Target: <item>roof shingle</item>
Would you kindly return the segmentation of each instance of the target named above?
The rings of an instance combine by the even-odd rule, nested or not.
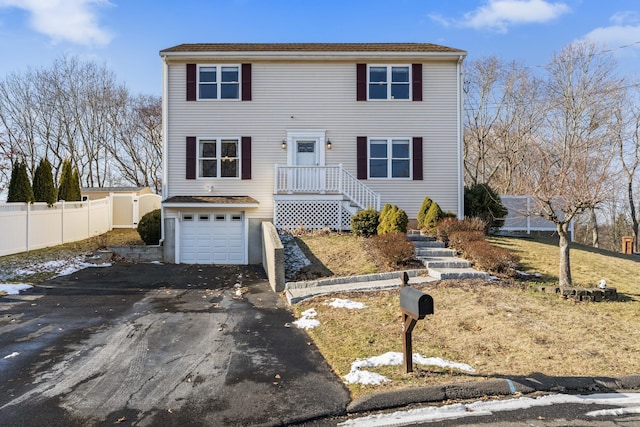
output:
[[[192,52],[397,52],[412,52],[465,53],[464,50],[428,43],[197,43],[193,44],[182,44],[162,50],[159,54],[177,52],[185,53]]]

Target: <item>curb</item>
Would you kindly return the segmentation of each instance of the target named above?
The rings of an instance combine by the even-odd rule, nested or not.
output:
[[[507,396],[519,394],[529,394],[535,392],[611,392],[619,390],[640,389],[640,374],[635,374],[617,377],[548,377],[540,374],[536,376],[486,380],[482,381],[423,387],[374,394],[361,397],[352,401],[347,407],[347,413],[353,413],[374,411],[406,406],[411,404],[439,402],[447,400],[460,400],[475,399],[490,396]]]

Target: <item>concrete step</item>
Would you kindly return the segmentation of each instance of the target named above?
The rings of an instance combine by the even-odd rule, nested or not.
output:
[[[444,242],[434,241],[415,241],[413,242],[416,248],[445,248],[446,246]]]
[[[428,241],[436,241],[436,237],[422,235],[418,232],[414,231],[411,231],[407,232],[408,239],[414,242],[423,241],[421,242]]]
[[[454,279],[489,279],[490,275],[487,273],[476,270],[472,268],[429,268],[429,275],[439,280]]]
[[[435,268],[471,268],[471,263],[467,260],[455,257],[417,257],[426,267],[430,269]]]
[[[323,285],[304,287],[286,289],[284,293],[285,297],[290,305],[298,303],[306,299],[328,294],[348,291],[349,292],[354,292],[375,291],[399,288],[402,282],[400,279],[375,280],[363,282],[344,283],[328,285]],[[409,278],[409,285],[417,285],[435,281],[436,279],[430,276],[415,276]]]
[[[451,249],[441,248],[420,248],[416,247],[415,252],[417,257],[457,257],[457,251]]]

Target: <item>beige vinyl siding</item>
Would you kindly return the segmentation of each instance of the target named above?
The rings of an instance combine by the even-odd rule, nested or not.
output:
[[[383,137],[423,137],[424,180],[367,180],[362,182],[381,194],[382,203],[393,203],[406,210],[410,218],[415,218],[423,198],[427,195],[438,202],[444,210],[457,211],[459,185],[458,178],[457,70],[455,61],[438,60],[423,62],[423,102],[401,101],[356,101],[356,62],[252,62],[252,101],[218,100],[187,102],[185,89],[186,69],[184,62],[170,62],[168,69],[168,192],[167,197],[179,195],[248,195],[259,201],[261,207],[246,211],[247,217],[272,217],[274,164],[287,165],[287,152],[279,146],[289,130],[325,130],[333,149],[326,151],[326,165],[341,164],[356,176],[356,136]],[[252,136],[252,180],[231,180],[185,179],[185,136],[210,137]],[[215,186],[212,194],[206,191],[208,185]],[[235,64],[252,61],[235,60]],[[381,61],[359,61],[377,64]]]

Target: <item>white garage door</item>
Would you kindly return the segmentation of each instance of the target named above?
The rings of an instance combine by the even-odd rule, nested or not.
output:
[[[242,212],[214,213],[186,213],[182,215],[181,232],[181,255],[180,259],[182,263],[197,264],[245,264],[244,217]]]

